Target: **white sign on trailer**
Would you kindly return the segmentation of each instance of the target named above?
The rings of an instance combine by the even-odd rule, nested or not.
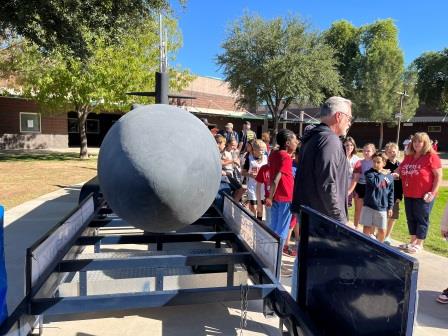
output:
[[[227,223],[235,233],[239,234],[241,237],[261,260],[270,270],[275,275],[278,261],[279,241],[268,232],[253,219],[227,197],[224,197],[223,215]]]

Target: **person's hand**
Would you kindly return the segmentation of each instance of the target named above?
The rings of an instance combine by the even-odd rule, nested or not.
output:
[[[448,239],[448,228],[446,229],[441,229],[441,234],[443,238]]]
[[[393,173],[391,174],[395,180],[398,180],[400,177],[401,176],[397,173]]]
[[[386,175],[390,174],[390,170],[388,169],[382,169],[382,171],[381,172]]]
[[[265,206],[268,207],[272,207],[272,200],[270,197],[266,199],[265,202]]]
[[[393,210],[391,209],[390,208],[387,212],[388,217],[391,218],[393,214]]]
[[[426,203],[429,203],[433,201],[435,197],[435,195],[431,192],[429,192],[425,194],[423,198]]]

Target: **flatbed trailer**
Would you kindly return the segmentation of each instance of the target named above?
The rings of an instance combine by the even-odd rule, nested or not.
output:
[[[159,234],[146,233],[131,226],[115,214],[98,194],[88,196],[65,218],[27,250],[26,271],[26,296],[18,307],[0,327],[0,334],[23,336],[34,330],[42,334],[43,317],[58,316],[59,320],[78,314],[101,313],[223,301],[263,300],[263,313],[267,316],[277,315],[279,319],[279,333],[286,335],[338,335],[340,330],[345,335],[412,335],[416,304],[416,287],[418,264],[414,259],[406,256],[308,208],[303,208],[299,249],[299,269],[296,280],[297,301],[290,295],[279,281],[282,250],[279,237],[227,194],[222,193],[222,207],[214,205],[197,221],[186,228],[177,232]],[[382,304],[380,308],[371,310],[374,304]]]

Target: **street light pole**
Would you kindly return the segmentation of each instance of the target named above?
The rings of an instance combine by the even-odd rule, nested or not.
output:
[[[398,120],[397,135],[396,142],[398,146],[399,144],[400,130],[402,114],[403,100],[406,95],[408,98],[409,94],[408,96],[405,89],[403,92],[395,92],[401,96],[400,99],[400,108],[398,116]]]

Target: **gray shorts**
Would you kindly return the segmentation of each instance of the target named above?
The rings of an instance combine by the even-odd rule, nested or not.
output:
[[[367,227],[375,227],[381,229],[386,229],[387,227],[387,211],[383,211],[375,210],[369,207],[365,206],[363,206],[361,211],[360,224]]]

